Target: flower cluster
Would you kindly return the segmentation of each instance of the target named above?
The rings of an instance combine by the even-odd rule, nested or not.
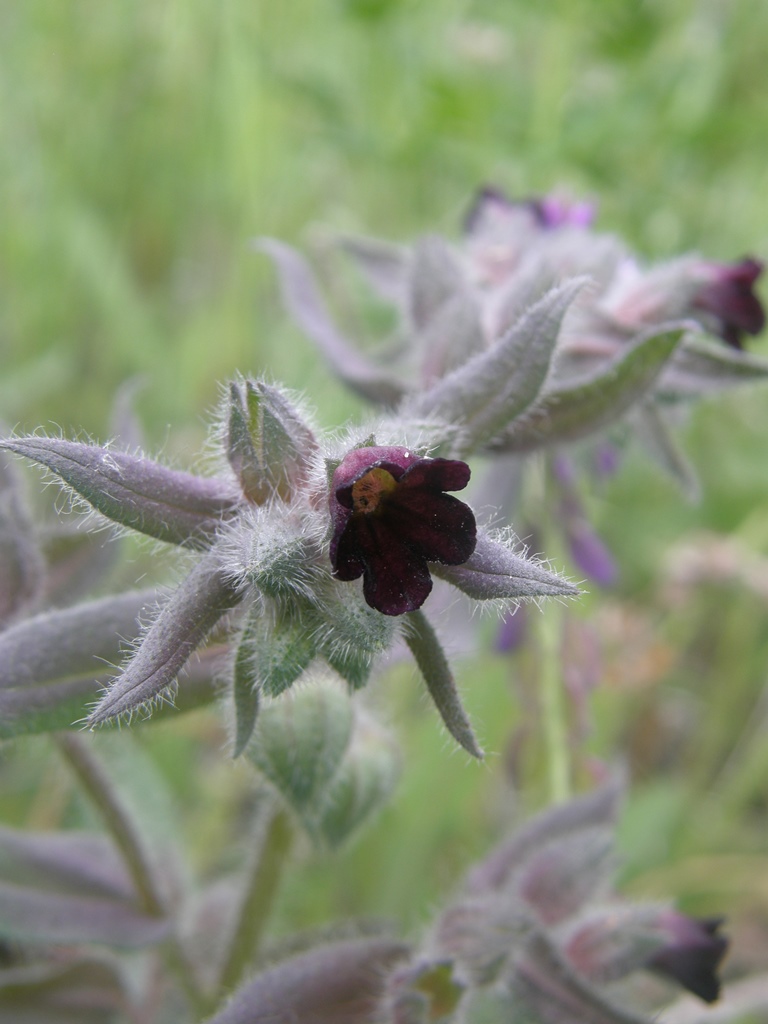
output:
[[[277,265],[287,309],[307,336],[317,344],[340,379],[371,402],[432,421],[450,421],[454,415],[472,426],[456,432],[447,452],[525,453],[592,437],[633,412],[635,424],[652,418],[648,431],[667,432],[654,398],[684,399],[767,378],[768,363],[741,350],[745,336],[760,333],[765,323],[764,309],[754,289],[763,267],[751,256],[729,266],[692,254],[650,267],[644,265],[618,237],[592,229],[593,206],[549,197],[516,202],[487,187],[477,195],[458,244],[432,234],[407,247],[365,238],[341,238],[340,246],[356,265],[376,295],[395,306],[397,345],[386,344],[381,360],[364,354],[346,337],[326,307],[306,260],[285,244],[267,239],[258,243]],[[528,361],[524,349],[536,354]]]
[[[755,287],[764,267],[751,256],[729,266],[691,254],[654,266],[645,266],[619,238],[593,229],[594,206],[550,196],[513,202],[497,189],[485,188],[475,197],[457,244],[431,234],[406,247],[367,238],[341,238],[339,243],[377,296],[396,307],[396,343],[385,343],[379,360],[369,345],[364,355],[345,335],[326,306],[307,260],[281,242],[264,239],[257,244],[277,266],[285,305],[304,333],[316,343],[339,378],[357,393],[387,410],[393,422],[409,420],[418,425],[437,455],[460,460],[477,453],[515,460],[536,451],[543,452],[547,486],[553,495],[551,525],[563,535],[573,567],[599,586],[612,584],[618,574],[612,556],[592,526],[580,497],[576,466],[589,478],[602,454],[631,434],[690,498],[698,495],[697,475],[675,441],[670,413],[696,397],[768,378],[768,362],[742,350],[745,337],[762,331],[766,317]],[[521,508],[522,488],[504,483],[511,473],[509,460],[490,470],[485,496],[503,521],[539,522],[541,510]]]
[[[148,708],[179,688],[177,680],[191,658],[224,621],[234,638],[229,672],[236,720],[234,747],[239,753],[249,742],[262,697],[277,697],[320,660],[355,688],[365,685],[375,661],[401,637],[408,644],[450,732],[472,755],[481,756],[435,632],[421,611],[437,575],[473,599],[513,607],[519,600],[576,594],[573,584],[516,551],[514,541],[479,526],[469,506],[446,492],[465,488],[471,474],[466,462],[427,455],[425,449],[391,443],[394,434],[413,435],[414,425],[382,421],[375,426],[385,444],[366,431],[361,441],[344,443],[323,441],[299,405],[285,391],[262,382],[242,379],[231,384],[216,433],[224,456],[219,476],[204,477],[175,470],[120,449],[39,436],[7,438],[0,446],[45,466],[101,516],[153,538],[200,552],[190,572],[154,615],[121,672],[109,683],[86,719],[92,726]],[[82,644],[116,655],[120,626],[128,636],[136,636],[135,617],[148,599],[144,594],[69,613],[92,619]],[[0,632],[0,661],[35,683],[35,659],[15,630]],[[34,629],[41,650],[57,643],[67,627],[60,613],[48,611],[35,618]],[[92,671],[83,681],[93,694],[105,677]],[[119,602],[128,604],[121,618],[115,616]],[[125,630],[125,616],[135,625]]]
[[[694,919],[668,906],[627,903],[612,892],[611,879],[615,866],[613,832],[622,786],[615,782],[537,815],[469,870],[460,894],[438,917],[425,943],[390,978],[387,1020],[401,1020],[397,1013],[422,1001],[425,1021],[450,1006],[446,1021],[535,1019],[545,1024],[600,1021],[609,1024],[647,1024],[649,1018],[618,1003],[613,992],[620,981],[636,971],[650,971],[712,1003],[720,993],[718,970],[729,944],[720,931],[722,918]],[[442,976],[439,998],[435,982]]]

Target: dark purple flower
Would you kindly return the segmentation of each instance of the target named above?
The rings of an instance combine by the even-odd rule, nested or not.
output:
[[[433,588],[427,562],[460,565],[468,560],[476,547],[476,522],[468,505],[443,492],[465,488],[471,472],[464,462],[436,458],[422,458],[403,447],[363,447],[350,452],[335,471],[331,487],[330,508],[334,531],[330,546],[330,557],[337,579],[348,581],[363,577],[364,597],[370,606],[387,615],[398,615],[420,608]]]
[[[669,936],[669,943],[649,958],[647,967],[672,979],[705,1001],[712,1003],[720,996],[720,982],[716,972],[728,948],[728,940],[717,932],[724,921],[723,917],[693,918],[673,910],[664,912],[661,924]]]
[[[734,265],[706,264],[708,279],[693,300],[693,306],[711,315],[715,320],[717,333],[730,345],[738,349],[742,348],[742,334],[757,335],[765,327],[765,313],[760,300],[754,293],[753,288],[763,269],[763,263],[750,257],[746,257]]]

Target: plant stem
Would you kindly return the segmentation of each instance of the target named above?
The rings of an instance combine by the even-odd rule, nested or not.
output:
[[[570,773],[567,730],[562,688],[561,644],[562,624],[562,607],[556,602],[551,602],[542,614],[540,633],[540,671],[543,726],[548,772],[549,799],[554,803],[565,801],[570,796]]]
[[[108,774],[80,735],[72,733],[57,733],[54,740],[85,792],[100,814],[104,824],[120,853],[137,891],[141,908],[148,914],[160,917],[170,917],[170,912],[138,830]],[[179,937],[173,932],[164,944],[167,963],[177,976],[190,1003],[201,1017],[210,1009],[210,1002],[200,988]]]
[[[293,840],[294,830],[288,814],[284,809],[271,806],[266,810],[266,821],[262,816],[257,823],[258,840],[250,865],[237,920],[220,976],[219,992],[222,997],[235,988],[254,959],[277,892],[279,880]]]
[[[149,859],[134,824],[122,803],[120,796],[102,765],[79,735],[72,733],[60,733],[55,736],[56,743],[91,801],[99,812],[105,825],[121,854],[136,888],[142,910],[151,915],[165,916],[166,910],[161,890],[154,876]]]

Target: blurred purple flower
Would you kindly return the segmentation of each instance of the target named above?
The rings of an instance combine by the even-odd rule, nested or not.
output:
[[[519,649],[524,643],[529,633],[526,609],[521,605],[513,611],[506,614],[501,623],[498,630],[495,643],[495,650],[501,654],[511,653]]]
[[[621,459],[620,451],[615,444],[605,441],[597,445],[594,451],[593,458],[593,471],[598,478],[608,478],[613,476],[618,470]]]
[[[763,263],[751,257],[746,257],[739,262],[732,265],[713,263],[703,264],[703,269],[708,279],[693,300],[692,306],[713,316],[717,324],[716,331],[728,344],[738,349],[742,348],[742,334],[757,335],[765,327],[765,313],[760,300],[752,290],[763,269]]]
[[[527,201],[534,212],[541,226],[550,229],[565,227],[573,227],[586,228],[591,227],[596,212],[594,204],[587,202],[572,202],[554,195],[549,195],[536,199],[531,199]]]
[[[492,186],[485,186],[478,191],[464,220],[464,231],[470,235],[493,223],[498,226],[513,221],[517,212],[531,213],[537,226],[544,229],[555,229],[563,227],[590,228],[595,216],[594,204],[583,201],[570,201],[554,194],[517,200],[511,199],[501,190]]]
[[[331,487],[330,508],[334,532],[329,549],[336,578],[347,582],[363,576],[363,595],[370,606],[387,615],[399,615],[420,608],[433,588],[427,562],[458,565],[468,561],[476,546],[476,522],[470,507],[444,491],[464,489],[470,477],[469,467],[461,461],[417,457],[405,447],[363,447],[350,452],[335,471]]]
[[[720,982],[716,972],[727,951],[728,941],[726,937],[717,933],[724,921],[723,917],[693,918],[674,910],[663,911],[659,923],[670,938],[668,944],[648,958],[647,967],[672,979],[706,1002],[714,1002],[720,996]]]
[[[566,522],[565,532],[571,557],[575,565],[590,579],[602,586],[609,587],[615,583],[618,573],[615,561],[607,547],[585,519],[573,519]]]

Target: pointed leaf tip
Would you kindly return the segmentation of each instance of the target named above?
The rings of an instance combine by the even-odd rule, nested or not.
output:
[[[477,759],[481,760],[485,756],[476,739],[469,719],[463,707],[449,663],[434,629],[421,611],[415,611],[407,614],[408,621],[405,638],[446,728],[460,746]]]
[[[510,599],[515,600],[554,596],[575,597],[580,593],[579,588],[562,576],[525,557],[515,554],[507,544],[493,539],[481,531],[477,538],[475,550],[468,561],[460,565],[454,566],[431,564],[430,571],[476,600]]]
[[[171,596],[149,628],[141,644],[120,675],[115,678],[88,719],[87,724],[91,727],[149,705],[173,684],[193,653],[224,614],[240,602],[240,594],[235,590],[222,570],[218,560],[218,553],[214,550],[203,557]]]

